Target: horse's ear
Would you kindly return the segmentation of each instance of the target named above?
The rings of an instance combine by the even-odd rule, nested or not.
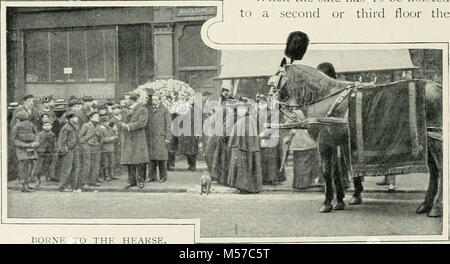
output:
[[[281,60],[280,67],[284,67],[286,65],[287,61],[285,57]]]

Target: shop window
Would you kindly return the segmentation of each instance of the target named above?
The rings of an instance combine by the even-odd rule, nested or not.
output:
[[[25,52],[26,66],[26,81],[39,83],[46,82],[54,83],[69,82],[115,82],[116,60],[116,34],[115,29],[87,29],[89,30],[45,31],[27,32],[25,40],[26,44]]]
[[[186,25],[183,27],[183,31],[179,41],[179,66],[184,67],[212,66],[217,66],[218,55],[216,50],[210,48],[204,44],[201,38],[201,25]]]

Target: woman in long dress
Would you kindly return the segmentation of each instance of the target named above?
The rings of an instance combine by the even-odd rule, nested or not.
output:
[[[227,105],[227,101],[230,97],[230,92],[227,88],[222,88],[221,99],[221,109],[215,113],[215,121],[222,119],[223,123],[222,124],[221,131],[215,131],[216,135],[210,138],[210,140],[215,140],[215,142],[211,142],[211,145],[215,145],[211,169],[212,174],[211,177],[213,181],[216,181],[221,184],[227,185],[228,181],[228,177],[231,153],[228,147],[228,141],[231,130],[232,129],[233,121],[226,121],[231,118],[233,114],[233,111],[230,111]],[[216,125],[221,123],[216,123]]]
[[[232,135],[229,141],[229,146],[232,150],[231,157],[231,161],[228,181],[229,185],[239,189],[241,193],[258,193],[262,191],[262,176],[260,152],[259,138],[257,132],[256,116],[249,114],[249,108],[254,106],[247,103],[239,107],[238,112],[238,116],[239,118],[233,128]]]
[[[284,168],[280,171],[282,160],[282,150],[281,137],[280,130],[269,129],[264,127],[264,123],[272,123],[271,120],[272,115],[279,115],[279,111],[274,111],[269,108],[265,102],[259,104],[258,120],[258,124],[260,139],[260,151],[263,182],[264,185],[275,185],[280,183],[286,180],[285,172]]]

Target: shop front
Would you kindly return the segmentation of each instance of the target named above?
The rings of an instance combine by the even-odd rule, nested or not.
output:
[[[155,79],[179,79],[190,84],[193,88],[199,91],[213,89],[214,78],[217,74],[218,64],[218,51],[212,50],[202,42],[200,34],[201,26],[206,20],[215,16],[216,12],[215,7],[123,7],[71,8],[8,8],[8,97],[9,101],[18,100],[25,94],[33,94],[37,97],[52,95],[57,98],[67,99],[72,96],[90,95],[97,99],[118,98],[125,92],[133,90],[139,85]]]

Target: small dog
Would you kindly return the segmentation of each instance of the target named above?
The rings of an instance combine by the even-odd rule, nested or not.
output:
[[[208,195],[210,191],[211,185],[211,178],[208,173],[204,173],[201,177],[201,195],[203,195],[203,193],[207,193],[205,194]]]

